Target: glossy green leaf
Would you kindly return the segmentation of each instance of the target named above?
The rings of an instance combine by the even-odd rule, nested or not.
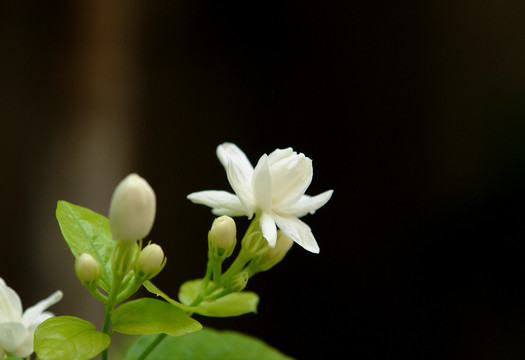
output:
[[[236,332],[228,331],[219,331],[205,328],[200,331],[178,338],[166,338],[149,354],[148,359],[163,360],[193,360],[197,359],[216,360],[291,360],[291,358],[271,347],[259,339]],[[125,360],[132,360],[137,356],[152,342],[155,336],[141,336],[137,341],[130,349],[126,355]]]
[[[89,209],[63,201],[59,201],[57,205],[56,216],[61,230],[65,240],[73,254],[76,258],[84,253],[89,253],[102,265],[102,276],[99,285],[106,292],[110,291],[113,276],[111,266],[111,256],[115,243],[112,239],[108,219],[104,216],[97,213]]]
[[[187,306],[191,311],[202,315],[213,317],[230,317],[243,315],[249,313],[256,313],[259,300],[259,297],[256,293],[244,291],[231,293],[227,295],[212,301],[203,301],[198,306],[190,307],[188,306],[198,295],[202,288],[202,279],[198,279],[185,282],[181,287],[179,293],[179,298],[183,304]]]
[[[106,334],[97,331],[94,325],[87,321],[76,317],[68,316],[52,317],[39,325],[35,332],[34,343],[35,350],[40,360],[87,360],[94,357],[108,347],[110,343],[110,337]]]
[[[112,313],[113,330],[124,334],[135,335],[164,333],[173,336],[178,336],[187,334],[201,329],[202,325],[198,322],[190,317],[182,310],[163,301],[149,298],[142,298],[125,303],[119,307]]]

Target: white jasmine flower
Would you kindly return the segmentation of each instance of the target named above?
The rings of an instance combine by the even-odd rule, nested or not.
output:
[[[22,314],[22,303],[17,293],[5,284],[4,280],[0,277],[0,359],[7,355],[23,358],[29,357],[33,352],[33,340],[35,330],[40,323],[53,316],[53,314],[44,310],[53,305],[62,299],[62,291],[57,291],[47,298],[39,302],[35,305],[27,309]]]
[[[275,247],[278,226],[285,234],[307,250],[315,253],[319,253],[319,248],[309,226],[298,219],[308,213],[312,214],[332,197],[333,189],[312,197],[304,194],[311,182],[313,174],[312,161],[303,154],[298,154],[290,148],[284,149],[277,149],[269,155],[265,154],[258,160],[255,170],[244,153],[234,143],[223,143],[217,147],[217,155],[220,161],[225,168],[229,182],[235,194],[224,191],[211,190],[196,192],[188,195],[188,199],[195,203],[205,205],[213,208],[213,213],[219,215],[240,216],[244,215],[251,219],[255,213],[260,214],[260,225],[263,235],[271,247]]]

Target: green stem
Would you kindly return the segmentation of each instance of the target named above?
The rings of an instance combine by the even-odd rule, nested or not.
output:
[[[133,258],[134,254],[130,251],[134,245],[128,245],[130,244],[119,242],[113,251],[112,258],[113,282],[106,302],[104,322],[102,332],[109,335],[109,327],[111,319],[111,314],[118,301],[117,297],[120,291],[124,278],[129,270],[128,267]],[[108,349],[105,349],[102,353],[102,360],[108,360]]]
[[[208,285],[212,275],[213,271],[212,263],[211,260],[208,260],[207,265],[206,273],[204,278],[203,281],[203,288],[202,290],[206,289],[206,288]]]
[[[218,261],[213,264],[213,280],[215,284],[220,284],[222,272],[222,263]]]
[[[159,334],[158,334],[155,338],[148,346],[135,360],[144,360],[160,343],[164,340],[167,335],[163,333]]]
[[[111,318],[111,314],[116,304],[116,298],[123,280],[121,276],[119,276],[114,272],[112,287],[106,304],[104,321],[103,328],[103,334],[109,334],[109,326]],[[102,353],[102,360],[108,360],[108,349],[105,349]]]

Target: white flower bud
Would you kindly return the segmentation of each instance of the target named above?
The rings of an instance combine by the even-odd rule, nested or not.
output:
[[[165,259],[163,250],[159,245],[155,244],[148,244],[140,253],[137,260],[136,265],[136,273],[140,278],[144,278],[149,279],[153,277],[159,273],[162,269],[165,263]]]
[[[153,190],[146,180],[134,173],[129,175],[118,184],[114,191],[111,201],[109,211],[109,219],[113,237],[116,240],[134,241],[145,238],[151,230],[155,218],[156,208],[156,197]]]
[[[230,217],[225,215],[220,217],[216,218],[213,223],[211,229],[209,233],[209,245],[210,249],[216,256],[221,257],[227,257],[231,255],[236,244],[236,228],[235,221]]]
[[[88,287],[95,285],[100,280],[102,272],[101,266],[93,256],[87,253],[84,253],[77,258],[75,262],[75,271],[82,284]]]

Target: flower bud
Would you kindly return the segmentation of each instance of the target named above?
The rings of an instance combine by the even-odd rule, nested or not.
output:
[[[259,272],[268,270],[274,266],[282,260],[286,254],[291,248],[294,242],[292,239],[291,239],[281,231],[279,231],[275,247],[273,248],[269,246],[267,250],[263,253],[255,258],[251,261],[247,268],[251,276]]]
[[[118,184],[114,191],[111,201],[109,211],[109,220],[114,240],[119,240],[134,241],[145,238],[149,233],[153,225],[156,209],[156,197],[153,190],[146,180],[134,173],[129,175]]]
[[[210,230],[208,235],[209,249],[212,255],[218,258],[224,259],[232,254],[233,251],[236,244],[236,227],[235,222],[230,216],[222,216],[215,219]]]
[[[75,271],[77,276],[82,283],[84,285],[89,288],[97,286],[96,285],[101,278],[102,270],[101,266],[93,256],[87,253],[84,253],[77,258],[75,262]]]
[[[139,278],[150,279],[155,276],[161,271],[165,264],[165,258],[164,253],[162,249],[159,245],[155,244],[148,244],[140,253],[137,260],[135,269],[136,273]]]
[[[227,290],[231,292],[239,292],[243,290],[247,286],[248,278],[249,280],[249,275],[247,271],[241,271],[235,275],[229,280],[224,285]]]
[[[250,258],[261,255],[266,252],[269,247],[268,242],[263,236],[262,231],[255,231],[250,234],[242,239],[242,247],[244,251],[248,256]]]

